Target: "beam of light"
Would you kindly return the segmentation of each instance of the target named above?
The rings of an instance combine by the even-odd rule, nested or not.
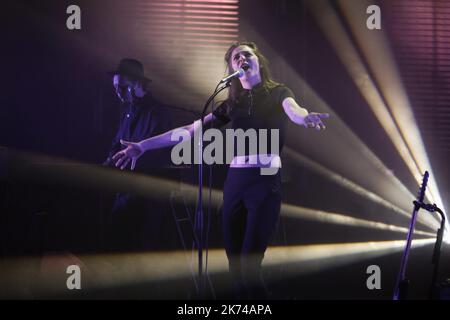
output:
[[[65,271],[70,264],[80,266],[82,291],[87,292],[100,289],[123,288],[136,285],[150,284],[155,291],[159,290],[161,283],[174,280],[188,286],[193,284],[189,281],[195,279],[196,273],[195,259],[190,259],[190,253],[183,251],[170,251],[172,252],[84,255],[76,256],[70,253],[56,254],[51,254],[41,257],[11,258],[3,259],[0,265],[0,283],[2,287],[0,298],[19,298],[42,297],[60,295],[68,295],[72,292],[67,289],[66,282],[69,275]],[[210,250],[214,260],[214,264],[216,272],[226,272],[228,266],[224,250]]]
[[[171,252],[73,256],[71,253],[50,255],[43,257],[9,258],[4,259],[0,265],[0,283],[2,287],[2,298],[23,298],[52,296],[59,295],[63,296],[69,294],[66,284],[68,276],[66,272],[68,266],[75,265],[80,267],[82,278],[82,288],[84,292],[94,291],[100,289],[125,288],[135,285],[149,285],[149,289],[156,291],[163,289],[166,291],[171,289],[164,286],[168,283],[179,281],[180,286],[172,286],[172,292],[189,287],[195,277],[196,267],[185,251],[169,251]],[[273,273],[265,280],[270,281],[305,274],[310,274],[342,266],[399,252],[404,248],[405,240],[389,241],[299,245],[284,247],[269,247],[265,254],[263,262],[264,268],[283,267],[283,272]],[[228,273],[228,263],[224,249],[209,249],[210,260],[208,269],[210,275],[222,275]],[[412,241],[412,248],[420,247],[433,243],[435,239],[421,239]],[[228,291],[232,288],[229,283],[226,288],[218,288],[218,291]]]
[[[388,109],[369,74],[352,43],[349,37],[346,33],[335,12],[327,2],[320,0],[316,1],[308,1],[308,6],[315,17],[318,24],[329,41],[335,49],[336,53],[344,64],[359,90],[368,103],[377,118],[385,130],[404,161],[410,170],[415,174],[418,170],[414,161],[396,126],[395,122],[390,115]]]
[[[320,0],[318,1],[308,1],[308,6],[315,17],[318,24],[329,41],[336,50],[337,54],[345,66],[361,93],[365,98],[372,110],[386,132],[415,179],[421,182],[421,173],[410,151],[390,114],[388,109],[369,74],[352,43],[349,37],[346,33],[335,12],[327,2]]]
[[[118,189],[143,196],[160,199],[182,188],[184,193],[190,196],[185,199],[190,204],[195,204],[198,187],[193,185],[185,184],[182,185],[174,181],[143,175],[129,174],[92,165],[83,165],[72,163],[56,165],[55,162],[42,161],[38,161],[35,166],[38,171],[38,177],[45,176],[48,181],[56,182],[61,184],[68,183],[86,187],[92,187],[96,189],[101,189],[110,188],[115,191]],[[390,225],[375,221],[364,220],[341,214],[313,209],[298,207],[282,203],[280,215],[285,216],[299,218],[342,225],[353,226],[390,231],[405,232],[406,228]],[[211,204],[217,208],[221,207],[222,201],[222,191],[214,189],[211,194]],[[418,230],[416,230],[416,234],[429,235],[429,233]],[[203,205],[207,205],[209,201],[208,197],[204,197],[203,201]]]
[[[416,121],[405,89],[388,40],[383,32],[372,32],[365,27],[367,15],[362,14],[370,4],[368,0],[339,0],[338,3],[347,21],[359,47],[362,51],[371,70],[395,120],[396,125],[400,129],[401,135],[410,151],[415,165],[408,165],[416,181],[420,184],[422,179],[422,174],[428,169],[431,179],[429,179],[427,190],[430,200],[445,211],[438,187],[435,181],[433,171]],[[447,218],[447,231],[449,226]]]
[[[405,186],[364,143],[340,118],[331,108],[285,60],[271,48],[269,43],[251,26],[241,20],[241,30],[247,37],[255,40],[264,50],[266,56],[270,58],[273,74],[279,74],[281,79],[297,94],[302,93],[297,100],[310,111],[330,113],[331,117],[326,122],[327,130],[319,132],[304,129],[297,126],[289,126],[286,143],[293,150],[302,149],[302,154],[306,154],[317,163],[321,162],[321,168],[327,168],[327,174],[331,172],[338,174],[366,189],[407,212],[413,208],[412,202],[416,197]],[[434,229],[438,227],[438,222],[429,215],[419,216],[420,221]],[[318,171],[324,173],[323,169]]]
[[[368,228],[372,229],[381,230],[404,233],[408,232],[410,228],[400,227],[389,224],[364,219],[356,218],[338,213],[309,208],[287,204],[283,204],[281,211],[282,215],[288,217],[298,218],[324,223],[329,223],[339,225],[344,225],[352,227]],[[418,230],[415,230],[414,234],[430,236],[435,236],[435,234]]]
[[[343,266],[400,252],[404,249],[406,241],[399,240],[387,241],[348,243],[324,244],[318,244],[283,247],[273,247],[269,248],[265,256],[264,265],[268,267],[283,266],[283,272],[271,273],[273,280],[304,274],[309,274]],[[435,239],[420,239],[412,241],[412,248],[419,248],[434,243]]]
[[[353,182],[346,178],[330,170],[316,162],[295,151],[290,148],[286,147],[283,152],[287,156],[306,166],[308,168],[315,172],[339,185],[372,202],[382,206],[397,213],[411,219],[412,213],[404,210],[374,193]],[[428,215],[418,215],[418,222],[434,230],[437,228],[437,222]]]
[[[28,179],[32,179],[64,185],[76,186],[114,192],[125,191],[130,193],[155,199],[161,199],[176,192],[183,192],[186,202],[190,204],[196,204],[197,186],[145,175],[131,174],[94,165],[85,164],[54,158],[27,154],[10,151],[11,163],[21,163],[21,167],[15,168],[19,178],[23,175]],[[306,219],[320,222],[398,232],[405,232],[406,228],[375,221],[361,219],[342,214],[295,206],[287,204],[282,204],[281,211],[282,216]],[[222,204],[223,195],[221,190],[213,189],[211,193],[211,204],[218,209]],[[209,197],[203,197],[203,205],[209,204]],[[431,235],[425,231],[416,230],[416,234]],[[5,158],[4,153],[0,147],[0,159]]]
[[[239,27],[238,2],[226,3],[205,2],[197,3],[162,1],[144,2],[125,9],[130,17],[137,21],[135,33],[142,35],[135,39],[136,44],[151,63],[146,64],[146,68],[152,76],[153,81],[152,88],[159,93],[159,97],[170,105],[182,105],[186,108],[197,111],[202,106],[220,79],[224,76],[225,68],[223,57],[229,45],[238,39]],[[142,43],[142,37],[147,40]],[[172,86],[166,86],[169,82]],[[219,97],[223,97],[224,93]]]
[[[126,47],[134,48],[134,56],[143,62],[146,72],[154,80],[151,86],[152,90],[158,92],[158,97],[169,105],[181,105],[187,108],[195,109],[200,107],[211,93],[218,81],[223,77],[225,71],[223,56],[230,43],[234,42],[238,37],[238,31],[227,31],[226,33],[235,35],[222,42],[201,41],[197,36],[192,36],[194,41],[189,42],[188,37],[177,39],[169,36],[158,38],[148,35],[144,38],[135,36],[136,34],[143,35],[145,30],[151,30],[154,26],[167,25],[181,28],[180,35],[184,25],[206,25],[210,27],[231,26],[239,30],[239,19],[238,15],[231,16],[226,14],[206,15],[181,13],[177,14],[161,15],[157,12],[153,12],[146,2],[142,2],[145,10],[136,9],[132,3],[122,7],[122,3],[111,7],[112,12],[116,13],[120,10],[123,15],[123,20],[116,21],[115,27],[121,27],[119,23],[126,23],[133,20],[133,27],[124,43]],[[89,56],[94,56],[109,66],[107,70],[111,70],[116,66],[121,53],[113,48],[104,48],[85,36],[78,33],[73,35],[72,39],[83,52]],[[20,4],[22,10],[36,21],[36,25],[40,25],[47,34],[54,34],[63,38],[65,31],[37,11],[31,11],[29,7]],[[189,61],[180,59],[194,52]],[[204,59],[205,54],[216,59]],[[171,72],[167,70],[173,67],[177,68]]]

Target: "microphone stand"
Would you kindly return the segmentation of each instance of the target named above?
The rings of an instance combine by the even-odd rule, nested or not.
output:
[[[204,245],[203,228],[203,200],[202,196],[203,190],[203,131],[204,119],[208,106],[219,93],[227,88],[231,86],[231,79],[225,83],[226,84],[219,89],[220,82],[216,87],[213,94],[210,96],[204,106],[201,116],[201,123],[199,141],[198,140],[199,148],[199,158],[200,160],[198,177],[199,175],[199,187],[197,203],[196,220],[197,245],[198,249],[198,266],[199,288],[199,295],[202,300],[204,297],[206,281],[205,282],[203,271],[203,251]]]
[[[394,289],[394,293],[393,300],[405,300],[406,298],[409,281],[405,276],[407,263],[413,235],[418,213],[420,207],[419,204],[422,203],[425,193],[425,191],[429,175],[428,171],[425,171],[423,179],[421,188],[419,189],[418,200],[420,201],[414,201],[414,207],[411,221],[409,229],[407,236],[407,242],[402,258],[400,270],[397,277],[396,284]]]
[[[432,262],[434,266],[432,278],[429,295],[429,299],[431,300],[435,298],[436,281],[439,267],[440,253],[442,243],[443,239],[443,235],[445,227],[445,216],[442,210],[436,206],[436,204],[430,205],[432,204],[427,204],[415,201],[414,200],[414,204],[430,212],[436,212],[436,211],[440,214],[441,218],[441,223],[440,227],[437,232],[437,236],[433,253]]]

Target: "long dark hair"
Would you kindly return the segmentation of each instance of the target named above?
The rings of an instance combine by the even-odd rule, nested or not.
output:
[[[227,51],[224,58],[227,65],[227,69],[228,73],[234,72],[231,65],[232,59],[231,55],[233,50],[239,46],[247,46],[252,49],[254,53],[257,57],[259,61],[261,78],[262,86],[266,89],[270,89],[275,87],[279,85],[279,84],[271,78],[269,67],[269,63],[267,59],[261,52],[257,46],[254,42],[241,41],[232,44]],[[228,96],[229,99],[234,102],[238,99],[244,89],[241,84],[238,78],[235,78],[231,81],[231,85],[229,89]]]

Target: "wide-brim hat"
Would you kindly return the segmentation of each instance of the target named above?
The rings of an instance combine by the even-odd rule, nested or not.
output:
[[[150,82],[152,81],[152,80],[146,77],[144,73],[144,69],[143,64],[139,61],[135,59],[126,58],[121,60],[116,70],[110,71],[109,70],[108,74],[113,75],[123,75],[132,77],[136,79],[143,80]]]

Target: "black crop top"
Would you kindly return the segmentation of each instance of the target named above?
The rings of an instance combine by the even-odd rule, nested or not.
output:
[[[279,154],[281,152],[284,142],[289,119],[283,108],[282,103],[286,98],[290,97],[295,99],[294,95],[290,89],[282,84],[270,89],[265,88],[260,84],[249,90],[244,90],[238,100],[234,103],[229,100],[227,100],[218,106],[213,113],[216,122],[221,126],[225,125],[231,121],[231,126],[233,130],[240,129],[245,131],[249,129],[255,129],[257,133],[256,135],[259,139],[258,129],[267,129],[267,152],[259,152],[259,141],[258,139],[257,153],[276,153],[276,150],[271,151],[271,129],[279,129]],[[245,151],[245,155],[249,155],[249,142],[246,138]],[[235,155],[243,155],[237,153],[236,146],[236,138],[235,140]]]

